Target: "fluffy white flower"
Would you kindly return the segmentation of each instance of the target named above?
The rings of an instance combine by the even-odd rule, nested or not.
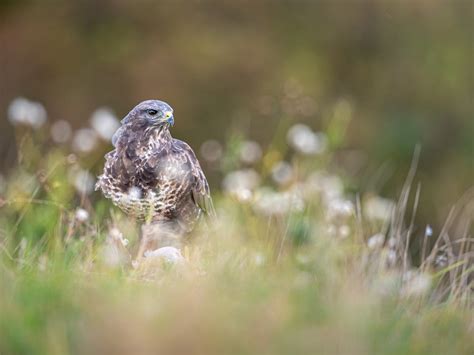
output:
[[[222,185],[225,192],[235,197],[243,202],[247,201],[251,198],[253,190],[259,185],[260,181],[260,176],[255,170],[251,169],[246,169],[242,170],[239,170],[228,173],[223,180]]]
[[[202,144],[200,148],[200,152],[203,158],[207,161],[212,163],[216,162],[220,160],[223,154],[223,150],[222,146],[218,141],[214,140],[207,140]]]
[[[254,256],[254,261],[255,265],[260,266],[264,265],[266,259],[264,254],[256,252]]]
[[[80,194],[90,194],[93,190],[95,182],[95,177],[86,170],[79,169],[75,169],[71,171],[69,176],[70,180],[76,189]]]
[[[427,225],[425,229],[425,236],[427,237],[431,237],[433,234],[433,230],[431,226],[429,225]]]
[[[394,266],[397,260],[397,254],[395,250],[391,249],[389,250],[388,251],[386,256],[387,264],[390,266]]]
[[[329,220],[344,220],[353,216],[355,211],[353,203],[351,201],[342,199],[334,199],[329,203],[326,215]]]
[[[246,203],[251,201],[253,196],[253,192],[251,190],[244,188],[239,188],[241,189],[236,189],[232,191],[232,195],[240,202],[242,203]]]
[[[314,133],[307,125],[301,124],[296,124],[290,128],[287,135],[287,140],[290,146],[300,153],[310,155],[320,154],[324,152],[327,146],[327,140],[326,135],[320,132]]]
[[[435,263],[436,267],[440,268],[444,268],[448,266],[449,260],[447,255],[445,254],[447,253],[441,253],[435,257]]]
[[[52,126],[51,127],[51,136],[54,142],[59,143],[64,143],[68,141],[71,137],[72,133],[72,129],[68,121],[63,120],[59,120],[55,122],[54,122]]]
[[[283,192],[276,192],[266,188],[261,188],[256,194],[254,209],[261,214],[269,216],[274,215],[283,215],[293,211],[300,211],[304,209],[305,205],[302,197],[297,190],[291,190]]]
[[[244,141],[241,146],[239,154],[240,158],[240,159],[243,163],[250,164],[254,164],[258,162],[261,158],[262,156],[262,150],[260,146],[257,142],[253,141]]]
[[[78,208],[75,213],[75,217],[77,221],[81,222],[85,222],[89,219],[89,215],[88,211],[82,208]]]
[[[373,250],[381,248],[383,246],[385,239],[385,235],[384,235],[381,233],[377,233],[369,238],[367,242],[367,245],[370,250]]]
[[[37,129],[41,127],[45,123],[47,119],[47,115],[46,111],[44,107],[41,103],[37,102],[31,101],[25,98],[20,97],[13,100],[10,104],[8,110],[8,117],[10,122],[15,125],[19,124],[31,126],[32,128]]]
[[[349,226],[344,224],[340,226],[338,232],[338,236],[342,238],[346,238],[350,236],[351,230]]]
[[[119,121],[109,108],[98,108],[92,115],[90,121],[92,127],[103,140],[110,141],[113,135],[120,126]]]
[[[88,128],[84,128],[76,131],[73,138],[72,146],[73,150],[77,152],[86,153],[92,151],[96,146],[98,142],[97,136],[96,132],[92,129]]]

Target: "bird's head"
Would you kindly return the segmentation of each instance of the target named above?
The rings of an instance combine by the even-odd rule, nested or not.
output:
[[[144,124],[148,126],[172,126],[174,122],[173,110],[170,105],[162,101],[156,100],[147,100],[140,103],[132,109],[126,117],[122,121],[123,124],[136,121],[137,122],[139,121]]]

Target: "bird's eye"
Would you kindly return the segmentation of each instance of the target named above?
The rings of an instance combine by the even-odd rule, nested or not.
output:
[[[149,109],[148,111],[147,109],[147,113],[152,116],[155,116],[158,112],[158,111],[153,109]]]

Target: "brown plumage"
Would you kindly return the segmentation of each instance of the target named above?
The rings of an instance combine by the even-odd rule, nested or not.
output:
[[[163,101],[149,100],[136,105],[122,121],[122,125],[111,140],[115,148],[105,156],[106,160],[103,174],[99,178],[95,188],[101,190],[105,196],[126,213],[143,221],[148,225],[157,225],[168,234],[184,235],[192,229],[202,213],[213,215],[214,211],[207,180],[193,151],[188,144],[172,137],[169,130],[173,122],[173,109]]]

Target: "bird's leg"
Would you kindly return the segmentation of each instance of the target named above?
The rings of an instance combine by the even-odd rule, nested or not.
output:
[[[142,258],[146,250],[149,250],[148,244],[149,244],[151,237],[150,224],[146,224],[141,226],[141,238],[139,247],[136,258],[138,260]]]
[[[182,239],[182,234],[178,232],[174,226],[170,223],[161,222],[159,223],[153,222],[155,223],[145,224],[141,227],[142,233],[141,241],[137,255],[137,259],[141,259],[146,251],[151,251],[163,247],[168,246],[172,246],[179,249],[182,247],[183,237]]]

